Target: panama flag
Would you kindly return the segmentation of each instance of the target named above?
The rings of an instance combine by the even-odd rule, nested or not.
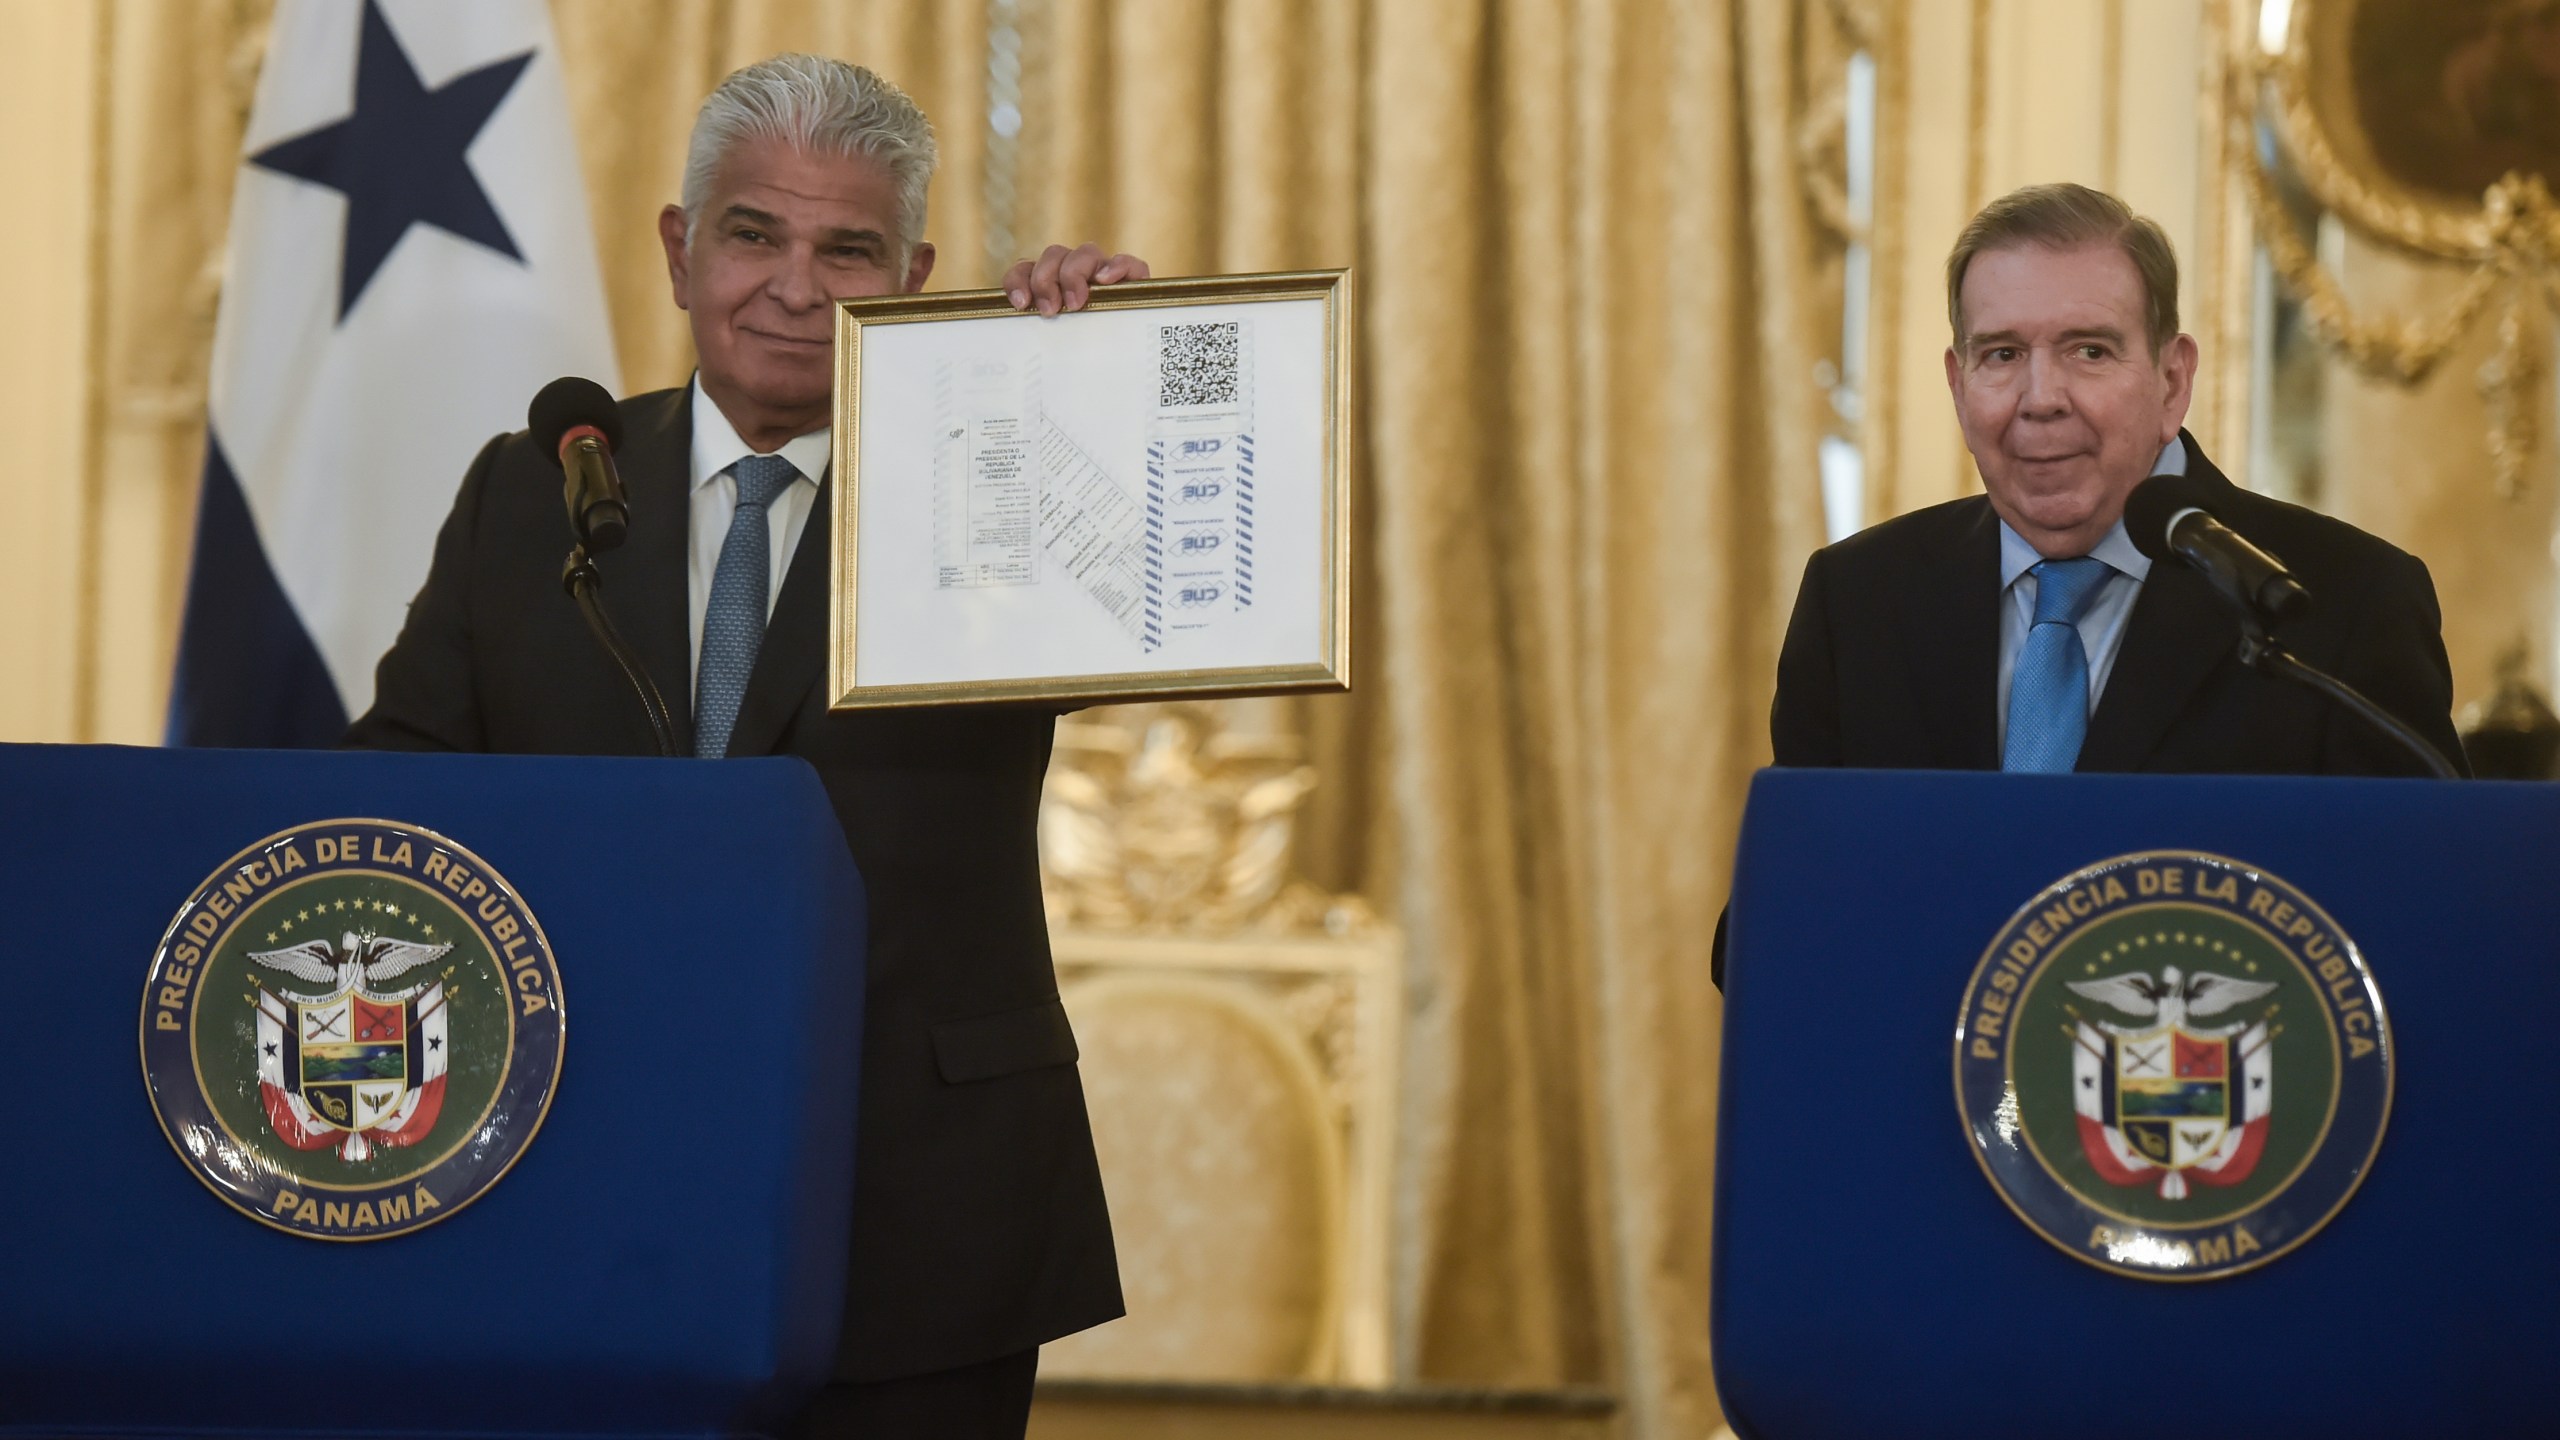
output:
[[[521,427],[528,398],[553,377],[580,373],[618,390],[610,334],[559,62],[544,0],[279,0],[237,181],[211,373],[208,451],[168,725],[171,743],[248,746],[329,745],[372,700],[373,671],[428,570],[434,537],[470,460],[491,435]]]

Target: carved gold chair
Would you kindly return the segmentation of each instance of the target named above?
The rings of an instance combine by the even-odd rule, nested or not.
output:
[[[1043,1377],[1384,1384],[1389,1377],[1388,1238],[1400,1019],[1401,939],[1355,898],[1326,895],[1288,877],[1295,809],[1316,780],[1288,740],[1226,733],[1210,706],[1146,707],[1134,723],[1062,722],[1040,819],[1044,883],[1064,1001],[1075,1027],[1130,1312],[1127,1318],[1043,1348]]]

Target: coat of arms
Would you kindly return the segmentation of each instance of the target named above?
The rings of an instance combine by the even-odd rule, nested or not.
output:
[[[2184,1200],[2192,1183],[2226,1188],[2248,1178],[2263,1151],[2272,1098],[2272,1031],[2266,1018],[2197,1029],[2189,1020],[2217,1015],[2271,994],[2276,984],[2201,971],[2184,975],[2172,964],[2155,977],[2142,971],[2067,984],[2072,992],[2153,1023],[2143,1027],[2074,1018],[2073,1092],[2082,1147],[2101,1177],[2120,1186],[2155,1184],[2161,1199]]]
[[[451,951],[451,943],[427,944],[349,932],[336,942],[320,939],[281,949],[248,952],[252,963],[329,989],[315,996],[259,984],[257,995],[259,1089],[268,1119],[278,1137],[298,1151],[336,1146],[343,1159],[357,1163],[370,1157],[374,1145],[408,1145],[432,1130],[442,1108],[448,1039],[444,986],[434,980],[394,990],[379,988]]]

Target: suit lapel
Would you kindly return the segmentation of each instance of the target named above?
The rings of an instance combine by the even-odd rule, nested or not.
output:
[[[825,657],[831,559],[831,478],[822,478],[770,619],[731,736],[729,753],[740,757],[771,753],[818,681]]]
[[[2233,657],[2238,638],[2237,623],[2204,580],[2173,555],[2155,560],[2127,622],[2128,628],[2087,733],[2076,768],[2082,772],[2117,772],[2135,770],[2154,752],[2195,691],[2223,660]],[[2230,490],[2231,484],[2204,456],[2191,435],[2181,432],[2188,451],[2188,474]]]
[[[1929,728],[1929,754],[1950,768],[1997,769],[1999,764],[1996,718],[2000,588],[1998,523],[1987,499],[1978,499],[1957,542],[1928,554],[1925,573],[1904,590],[1905,612],[1911,624],[1912,690],[1917,718]]]
[[[631,414],[630,431],[616,457],[630,503],[631,525],[624,547],[599,559],[605,603],[674,713],[680,755],[691,753],[692,707],[688,604],[690,533],[690,387],[679,387]]]

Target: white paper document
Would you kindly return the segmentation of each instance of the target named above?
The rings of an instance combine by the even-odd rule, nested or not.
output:
[[[1139,486],[1124,484],[1040,407],[1037,353],[942,359],[936,367],[938,457],[935,467],[934,578],[938,588],[1037,584],[1052,578],[1072,583],[1152,654],[1169,631],[1205,631],[1252,603],[1252,320],[1157,324],[1155,394]]]
[[[1040,455],[1043,483],[1041,518],[1043,548],[1055,571],[1073,582],[1133,638],[1144,638],[1142,607],[1145,595],[1140,549],[1145,528],[1139,504],[1051,418],[1042,417]]]
[[[973,361],[945,360],[936,367],[936,456],[933,539],[936,583],[943,588],[1037,583],[1041,472],[1032,452],[1036,422],[1036,361],[991,358]]]
[[[958,667],[947,642],[955,636],[984,648],[966,667],[1003,678],[1312,662],[1322,653],[1324,565],[1324,316],[1321,301],[1108,313],[880,326],[865,333],[861,442],[859,664],[861,684],[932,683]],[[1274,455],[1257,432],[1257,416],[1279,402],[1293,434]],[[1275,362],[1293,394],[1284,404],[1256,389]],[[1285,467],[1289,497],[1274,507],[1274,461]]]

